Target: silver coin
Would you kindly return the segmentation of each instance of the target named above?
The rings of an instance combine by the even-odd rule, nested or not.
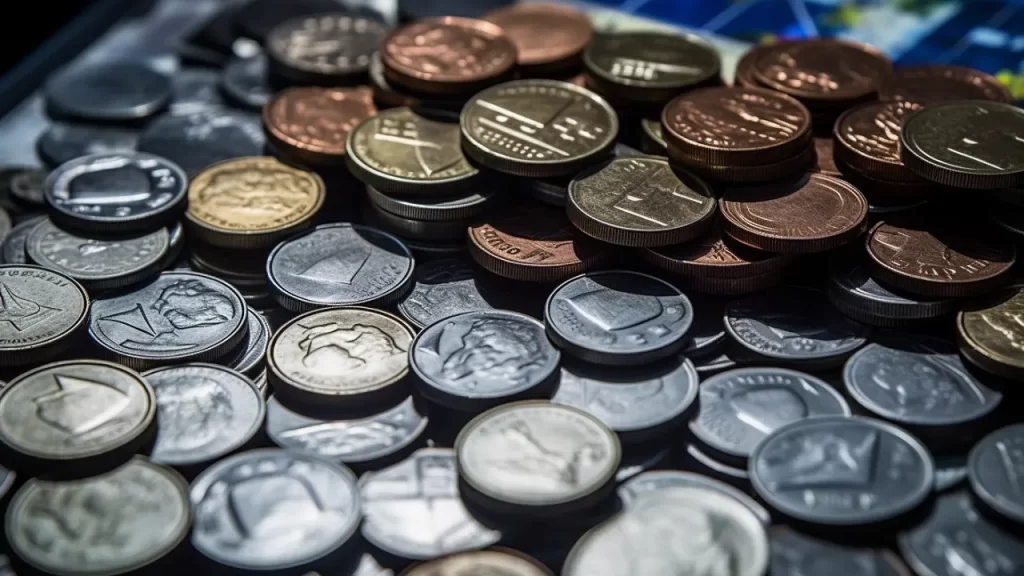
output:
[[[657,470],[642,473],[631,478],[619,487],[618,494],[625,506],[630,507],[641,494],[679,486],[689,486],[707,489],[726,495],[736,500],[745,506],[751,511],[767,526],[771,524],[771,518],[769,512],[759,503],[744,492],[730,485],[696,473],[676,470]]]
[[[968,472],[971,487],[975,495],[987,506],[1002,516],[1020,524],[1024,524],[1024,492],[1021,485],[1020,471],[1024,469],[1024,424],[1014,424],[1000,429],[990,434],[975,445],[970,454]]]
[[[242,447],[250,442],[263,425],[265,409],[261,393],[252,382],[233,370],[210,364],[195,363],[158,368],[142,374],[155,392],[158,411],[156,438],[150,456],[154,462],[177,466],[191,466],[214,461]]]
[[[50,359],[64,351],[73,344],[83,328],[89,309],[89,299],[83,287],[71,278],[56,272],[33,266],[10,264],[0,266],[0,365],[7,366],[23,365]]]
[[[2,262],[5,264],[25,264],[27,261],[26,244],[29,233],[34,229],[37,224],[47,218],[44,214],[17,223],[4,238],[0,250],[2,254]]]
[[[815,538],[810,535],[795,531],[787,527],[777,526],[770,531],[772,559],[770,575],[775,576],[814,576],[828,574],[847,576],[910,576],[910,572],[895,554],[889,551],[855,547]]]
[[[228,98],[241,107],[255,111],[260,111],[273,95],[274,91],[268,80],[266,55],[262,54],[244,58],[234,58],[224,67],[220,82],[221,89]]]
[[[17,492],[6,514],[6,534],[14,551],[28,564],[47,573],[63,576],[106,576],[146,570],[148,566],[173,551],[187,537],[192,520],[192,511],[189,505],[187,482],[176,472],[138,457],[108,473],[77,481],[55,482],[32,479]]]
[[[404,317],[419,328],[431,325],[439,320],[462,313],[493,308],[481,290],[479,284],[474,277],[474,267],[469,260],[457,258],[443,258],[416,266],[415,283],[407,295],[398,305],[398,309]]]
[[[221,565],[243,570],[270,570],[296,567],[321,559],[344,546],[357,529],[361,515],[361,505],[355,477],[348,469],[317,458],[277,449],[260,449],[241,453],[222,460],[198,476],[192,484],[190,493],[195,516],[192,543],[197,551]]]
[[[228,364],[229,367],[247,376],[252,377],[263,371],[265,357],[272,331],[268,321],[264,316],[251,307],[247,307],[247,312],[246,316],[248,329],[246,340],[239,355]]]
[[[242,157],[258,156],[264,153],[266,139],[261,126],[260,117],[256,114],[224,108],[208,108],[188,113],[162,115],[149,124],[140,136],[137,145],[138,150],[166,158],[182,168],[191,179],[204,169],[219,162]]]

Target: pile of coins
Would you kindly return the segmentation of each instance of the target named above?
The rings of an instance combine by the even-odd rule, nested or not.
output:
[[[685,574],[1016,574],[1024,570],[1024,423],[1012,406],[1024,373],[1024,291],[1013,268],[1024,227],[1024,114],[995,79],[975,70],[938,66],[896,70],[874,47],[817,38],[757,46],[742,58],[731,85],[713,45],[696,35],[664,32],[595,33],[586,14],[562,5],[525,4],[473,18],[436,17],[389,29],[373,18],[316,10],[271,22],[247,15],[246,34],[263,45],[259,54],[227,61],[221,70],[183,68],[171,79],[137,62],[92,63],[51,77],[43,92],[51,123],[36,145],[48,169],[0,171],[0,441],[6,537],[12,569],[25,574],[218,574],[614,576]]]

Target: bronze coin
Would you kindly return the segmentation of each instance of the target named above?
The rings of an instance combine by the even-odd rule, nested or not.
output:
[[[682,276],[721,279],[733,279],[766,274],[782,269],[789,260],[786,256],[757,250],[738,244],[723,234],[720,226],[715,226],[710,232],[701,238],[686,244],[641,250],[641,254],[646,260],[667,271]]]
[[[834,140],[830,137],[814,137],[814,143],[817,159],[816,171],[830,176],[841,177],[842,175],[834,159]]]
[[[549,70],[569,68],[579,64],[582,51],[593,37],[593,28],[588,16],[576,8],[558,4],[531,3],[513,5],[488,12],[481,19],[499,25],[517,49],[517,61],[520,67]]]
[[[663,135],[676,156],[711,165],[761,165],[775,163],[794,156],[808,147],[811,137],[811,116],[809,111],[795,99],[777,92],[760,88],[718,87],[699,90],[681,95],[666,105],[662,113]]]
[[[758,83],[797,98],[812,108],[832,108],[872,98],[877,94],[880,84],[892,72],[892,62],[882,53],[869,45],[834,39],[810,39],[775,44],[762,51],[753,65],[754,76]]]
[[[474,260],[488,271],[506,278],[535,282],[559,282],[582,273],[604,260],[609,254],[608,248],[578,232],[570,223],[561,209],[536,204],[523,204],[513,209],[493,213],[484,223],[469,228],[469,251]]]
[[[771,49],[771,45],[758,45],[750,48],[739,60],[736,67],[733,84],[735,86],[745,87],[750,88],[765,87],[757,81],[757,77],[755,73],[755,65],[758,60]]]
[[[970,226],[930,222],[926,225],[920,221],[908,219],[904,221],[880,222],[870,230],[866,242],[869,264],[876,278],[893,286],[922,296],[941,297],[959,297],[982,292],[1000,284],[1015,262],[1016,252],[1014,245],[987,230]]]
[[[906,167],[900,157],[900,131],[903,120],[911,113],[921,108],[919,103],[908,101],[867,103],[848,110],[835,123],[833,136],[835,157],[839,161],[870,178],[901,182],[919,182],[923,179]]]
[[[506,78],[511,72],[516,62],[517,53],[515,45],[510,41],[499,26],[481,20],[449,16],[420,20],[393,31],[382,44],[381,53],[387,79],[395,84],[427,94],[471,94]]]
[[[742,165],[720,164],[710,165],[694,161],[688,158],[678,156],[673,148],[667,148],[667,155],[678,163],[700,176],[714,182],[742,184],[775,181],[813,170],[816,159],[816,150],[813,142],[808,142],[807,146],[798,154],[774,163],[761,165]]]
[[[1020,380],[1024,375],[1024,327],[1020,320],[1024,317],[1024,287],[1018,285],[999,292],[991,297],[972,304],[958,313],[956,320],[957,339],[962,354],[973,363],[986,371],[1008,378]]]
[[[269,140],[279,152],[302,163],[319,166],[337,165],[345,156],[347,135],[357,124],[376,113],[371,91],[365,88],[344,89],[338,88],[294,87],[280,92],[265,105],[263,111],[263,124]]]
[[[900,69],[895,71],[881,87],[879,97],[884,100],[903,100],[927,104],[944,101],[967,100],[989,100],[1008,103],[1013,101],[1008,89],[995,78],[978,70],[966,67],[943,65],[934,65]]]
[[[746,245],[771,252],[788,253],[807,253],[827,251],[842,245],[859,235],[865,228],[868,209],[868,202],[857,189],[843,180],[813,172],[796,180],[768,185],[727,190],[720,201],[725,230],[731,237]]]

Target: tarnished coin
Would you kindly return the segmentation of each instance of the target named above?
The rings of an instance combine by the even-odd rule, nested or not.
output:
[[[217,360],[238,345],[247,333],[245,304],[240,293],[228,284],[214,277],[193,272],[162,272],[154,281],[128,292],[108,294],[94,301],[90,310],[89,333],[101,350],[126,366],[141,368],[191,361]]]
[[[513,400],[548,396],[559,376],[560,353],[549,341],[540,322],[524,314],[500,310],[485,310],[464,313],[435,322],[417,335],[410,353],[410,362],[423,396],[438,404],[465,411],[476,412]]]
[[[1024,525],[1024,493],[1021,489],[1019,472],[1024,466],[1024,424],[1015,424],[996,431],[985,437],[975,445],[970,454],[968,462],[968,476],[973,493],[987,506],[1001,516]]]
[[[922,107],[919,103],[905,100],[893,102],[875,102],[863,104],[847,111],[836,121],[833,131],[833,154],[837,161],[870,178],[900,182],[918,182],[922,178],[906,167],[901,158],[900,129],[905,118]]]
[[[93,154],[131,151],[135,149],[140,134],[139,130],[117,126],[76,123],[56,122],[49,125],[36,142],[36,151],[45,164],[53,168],[80,157]]]
[[[494,308],[488,300],[474,276],[474,269],[468,260],[456,258],[443,258],[418,265],[415,274],[415,283],[405,298],[398,304],[398,308],[405,319],[420,328],[428,326],[444,318],[463,313]]]
[[[289,88],[276,94],[263,108],[263,125],[269,141],[277,153],[306,165],[328,167],[337,166],[346,154],[346,144],[350,131],[358,124],[376,112],[371,93],[367,88],[322,88],[302,86]]]
[[[552,80],[519,80],[498,85],[479,93],[467,102],[460,117],[463,148],[468,156],[484,166],[516,176],[549,177],[573,174],[596,160],[608,155],[614,147],[619,128],[617,114],[605,100],[588,90],[569,83]]]
[[[187,538],[192,522],[192,513],[188,497],[188,483],[177,472],[137,457],[113,471],[81,480],[59,482],[32,479],[18,491],[7,512],[5,522],[7,539],[20,558],[36,569],[60,576],[104,576],[115,574],[161,572],[154,564],[174,551]],[[75,528],[57,527],[54,518],[73,519]]]
[[[110,462],[126,459],[149,439],[156,413],[156,403],[153,390],[136,372],[113,363],[95,360],[70,360],[47,364],[24,373],[10,382],[0,390],[0,437],[5,449],[23,466],[43,469],[63,465]]]
[[[268,346],[267,363],[270,382],[278,396],[312,406],[336,405],[350,408],[392,396],[409,369],[409,350],[414,336],[411,328],[397,317],[382,311],[353,306],[349,307],[317,310],[298,316],[276,331]]]
[[[269,157],[247,157],[227,161],[211,166],[194,177],[189,187],[189,203],[186,220],[189,230],[198,239],[212,246],[250,249],[270,247],[282,239],[309,226],[323,204],[325,195],[325,184],[317,174],[291,167]]]
[[[200,110],[186,114],[172,114],[164,115],[149,124],[139,138],[137,149],[168,159],[183,169],[190,178],[194,178],[198,173],[214,164],[241,157],[259,156],[264,153],[266,141],[258,115],[224,108]]]
[[[903,326],[924,320],[940,318],[954,312],[960,304],[955,299],[929,299],[905,293],[881,284],[872,278],[866,265],[858,262],[844,262],[833,266],[829,279],[828,296],[831,303],[844,314],[861,323],[874,326],[889,327]]]
[[[231,59],[224,67],[220,82],[221,90],[227,99],[236,105],[255,112],[261,111],[263,107],[271,98],[275,91],[269,83],[267,57],[261,53],[251,57]]]
[[[834,574],[842,574],[846,576],[911,576],[910,572],[900,559],[892,551],[842,545],[830,540],[820,539],[784,526],[775,526],[769,531],[771,550],[771,567],[769,573],[773,576],[804,576]]]
[[[274,27],[267,37],[265,43],[273,74],[297,83],[328,86],[351,83],[366,74],[373,51],[377,49],[387,30],[383,24],[373,19],[357,17],[342,13],[323,13],[289,20]]]
[[[928,451],[916,438],[894,426],[866,418],[825,416],[797,421],[775,431],[756,447],[750,458],[750,479],[757,494],[771,507],[785,516],[808,524],[847,527],[872,525],[895,520],[917,509],[931,495],[934,485],[934,463]]]
[[[976,69],[949,65],[931,65],[925,66],[901,68],[892,73],[882,85],[878,96],[883,100],[911,101],[926,104],[945,101],[974,100],[990,100],[1000,102],[1011,102],[1012,98],[1006,87],[995,78]]]
[[[343,547],[357,530],[361,515],[361,505],[355,477],[348,469],[317,458],[278,449],[262,449],[244,452],[222,460],[198,476],[191,485],[190,494],[195,517],[195,526],[192,532],[192,544],[199,553],[220,565],[240,570],[270,570],[299,567],[328,557]]]
[[[703,279],[730,279],[747,278],[782,270],[791,259],[783,255],[760,251],[738,243],[723,234],[721,226],[716,225],[700,238],[684,244],[642,250],[640,254],[651,263],[669,272],[693,279],[698,282]]]
[[[726,483],[695,473],[676,470],[655,470],[642,473],[629,479],[618,488],[618,494],[623,503],[627,507],[631,506],[643,494],[676,487],[692,487],[710,490],[730,497],[747,507],[752,512],[767,526],[771,524],[771,518],[767,510],[759,503],[746,493]]]
[[[529,3],[509,5],[486,13],[481,19],[498,24],[516,48],[520,72],[532,75],[551,74],[576,68],[580,63],[581,53],[593,38],[593,27],[589,18],[584,12],[572,6],[550,3]]]
[[[1024,186],[1024,110],[1009,104],[979,100],[932,104],[910,115],[904,120],[900,134],[900,155],[903,162],[915,173],[931,181],[952,187],[991,190]]]
[[[48,111],[55,116],[70,117],[87,121],[124,122],[143,119],[158,113],[170,103],[172,96],[171,82],[168,77],[139,62],[127,61],[109,61],[103,63],[74,67],[54,75],[47,81],[44,90]]]
[[[500,574],[504,576],[551,576],[551,572],[537,561],[524,555],[514,553],[510,550],[489,549],[485,550],[458,553],[447,557],[413,566],[402,576],[459,576],[471,574]]]
[[[84,288],[78,282],[63,274],[42,268],[20,264],[0,265],[0,366],[18,366],[50,360],[60,355],[79,342],[89,310],[89,299]]]
[[[507,404],[490,410],[475,418],[462,429],[455,443],[459,473],[469,491],[461,495],[493,509],[520,514],[555,516],[575,510],[585,509],[602,500],[613,486],[621,457],[621,448],[616,435],[598,420],[584,411],[543,401],[527,401]]]
[[[281,243],[271,252],[267,264],[267,273],[274,299],[286,309],[302,312],[322,307],[357,305],[387,305],[401,298],[412,283],[414,263],[410,250],[397,238],[374,228],[343,223],[334,223],[321,226]]]
[[[251,307],[247,307],[246,315],[248,328],[246,339],[237,356],[225,365],[251,378],[258,376],[263,370],[265,366],[265,358],[269,340],[273,332],[266,317]]]
[[[1024,373],[1024,326],[1020,319],[1024,318],[1024,287],[1013,287],[999,293],[990,298],[970,305],[959,312],[956,321],[957,338],[962,355],[976,365],[989,372],[1013,379],[1020,378]]]
[[[602,271],[589,273],[567,281],[552,292],[545,306],[545,324],[549,338],[568,354],[592,363],[612,365],[640,365],[677,354],[688,342],[685,338],[693,320],[693,308],[686,296],[669,283],[649,275],[626,271]]]
[[[566,210],[571,222],[587,235],[612,244],[635,247],[655,247],[682,243],[700,236],[711,226],[717,203],[711,190],[702,180],[688,173],[673,170],[666,158],[652,156],[618,158],[577,174],[569,186]]]

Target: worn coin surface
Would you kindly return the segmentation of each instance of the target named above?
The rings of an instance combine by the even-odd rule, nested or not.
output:
[[[641,250],[641,255],[650,262],[667,271],[676,274],[697,279],[717,278],[724,279],[744,278],[766,274],[781,269],[789,262],[789,258],[783,255],[757,250],[738,243],[723,234],[721,226],[717,224],[701,237],[684,244],[647,249]]]
[[[922,107],[920,103],[903,100],[894,102],[875,102],[863,104],[847,111],[836,121],[833,131],[833,152],[837,161],[871,178],[889,181],[906,182],[920,181],[920,177],[906,167],[901,159],[900,131],[902,123],[906,117]]]
[[[236,158],[262,155],[265,151],[266,141],[258,115],[226,108],[202,110],[186,114],[169,114],[161,116],[148,125],[139,138],[137,149],[168,159],[183,169],[190,178],[194,178],[201,171],[214,164]]]
[[[302,86],[289,88],[276,94],[263,108],[263,125],[270,142],[280,154],[287,156],[307,165],[331,167],[340,163],[346,152],[346,143],[350,132],[356,125],[376,112],[371,93],[367,88],[324,88]]]
[[[828,295],[831,303],[844,314],[863,324],[884,327],[897,327],[924,320],[939,318],[955,311],[959,305],[956,299],[931,299],[913,295],[878,283],[870,274],[866,265],[859,262],[845,262],[833,266],[829,279]]]
[[[617,114],[606,101],[589,90],[569,83],[552,80],[519,80],[498,85],[479,93],[467,102],[460,116],[463,149],[474,161],[498,171],[518,176],[549,177],[571,174],[605,156],[613,149],[619,129]]]
[[[30,364],[51,359],[59,355],[78,342],[89,310],[89,299],[84,288],[75,280],[61,273],[39,267],[20,264],[0,265],[0,355],[0,365],[11,366]]]
[[[995,78],[976,69],[947,65],[930,65],[924,66],[900,68],[892,73],[882,85],[879,94],[881,100],[891,100],[906,101],[928,104],[944,101],[975,100],[990,100],[1000,102],[1011,102],[1012,98],[1007,88]]]
[[[323,85],[327,86],[348,83],[357,80],[367,72],[372,54],[377,48],[387,31],[385,25],[374,19],[357,17],[341,13],[322,13],[309,16],[292,19],[275,26],[266,39],[265,44],[274,74],[302,84]]]
[[[1005,518],[1018,523],[1024,523],[1024,493],[1021,489],[1021,481],[1019,472],[1024,466],[1024,424],[1015,424],[996,431],[983,438],[971,451],[968,461],[968,476],[973,493],[987,506]]]
[[[847,576],[911,576],[910,572],[900,559],[892,551],[857,547],[835,543],[830,540],[820,539],[784,526],[776,526],[769,531],[772,556],[770,574],[774,576],[805,576],[835,573]]]
[[[428,326],[444,318],[467,312],[494,308],[474,276],[474,269],[470,261],[460,258],[441,258],[417,266],[414,279],[415,283],[405,298],[397,306],[404,318],[420,328]]]
[[[551,3],[515,4],[485,13],[482,19],[498,25],[517,49],[517,61],[521,73],[552,73],[579,66],[581,53],[593,38],[593,27],[589,18],[585,13],[574,7]]]
[[[220,82],[220,87],[226,98],[238,106],[258,113],[271,98],[276,90],[269,83],[267,58],[263,53],[244,58],[234,58],[224,66]]]
[[[643,494],[673,487],[693,487],[711,490],[730,497],[744,505],[752,512],[767,526],[771,524],[771,518],[769,512],[759,503],[746,493],[728,484],[700,474],[676,470],[654,470],[641,473],[622,483],[618,490],[618,494],[624,505],[629,507]]]
[[[504,576],[550,576],[551,572],[537,561],[523,555],[514,553],[510,550],[489,549],[485,550],[458,553],[447,557],[413,566],[402,576],[459,576],[471,574],[500,574]]]
[[[51,114],[89,121],[121,122],[144,119],[157,113],[168,105],[172,97],[172,86],[168,77],[139,62],[121,61],[74,67],[52,76],[43,87],[47,106]]]
[[[131,151],[135,149],[140,134],[138,129],[132,129],[123,127],[81,123],[54,122],[48,126],[36,142],[36,150],[42,160],[50,167],[55,167],[80,157],[93,154]]]
[[[963,355],[974,364],[989,372],[1011,378],[1016,378],[1024,374],[1024,325],[1021,321],[1024,316],[1024,287],[1012,287],[986,300],[970,305],[958,312],[956,322],[957,338]]]

